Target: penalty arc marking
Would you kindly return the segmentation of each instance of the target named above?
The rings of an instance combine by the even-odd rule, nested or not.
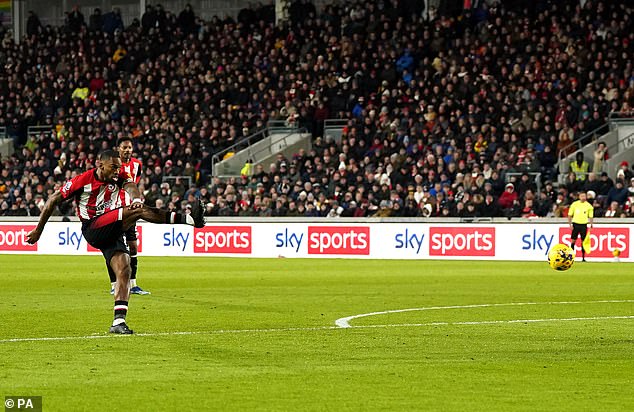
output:
[[[518,324],[585,321],[616,320],[627,320],[634,319],[634,315],[560,318],[501,320],[483,321],[439,322],[394,324],[382,324],[351,326],[348,321],[358,318],[393,313],[427,310],[458,309],[506,306],[545,305],[616,303],[634,303],[634,300],[602,300],[604,301],[542,302],[526,302],[468,305],[456,306],[442,306],[422,308],[413,308],[369,313],[351,316],[337,320],[334,326],[295,327],[275,328],[232,329],[224,329],[204,331],[184,331],[139,333],[131,335],[98,334],[82,336],[34,337],[0,339],[0,344],[5,344],[23,342],[38,342],[90,340],[97,339],[110,339],[142,337],[159,337],[201,335],[244,334],[279,333],[302,331],[330,331],[346,329],[404,328],[411,327],[427,327],[471,325]]]
[[[593,321],[610,320],[625,320],[634,319],[634,316],[626,315],[620,316],[585,317],[565,318],[525,319],[509,320],[477,321],[449,322],[412,323],[400,324],[385,324],[350,326],[347,328],[342,328],[338,326],[327,326],[284,328],[252,329],[221,330],[199,331],[185,331],[142,333],[131,335],[99,334],[82,336],[48,337],[14,338],[4,339],[0,339],[0,344],[5,344],[19,342],[65,341],[89,340],[96,339],[121,339],[140,337],[159,337],[201,335],[246,334],[275,333],[280,333],[302,331],[330,331],[348,329],[404,328],[411,327],[427,327],[471,325],[516,324],[544,323],[555,322]]]
[[[337,319],[334,324],[340,328],[351,328],[359,326],[351,326],[350,323],[353,320],[366,317],[376,316],[395,313],[401,313],[417,311],[445,310],[458,309],[482,308],[497,307],[520,306],[547,305],[562,305],[616,303],[634,303],[634,300],[599,300],[595,301],[570,301],[548,302],[525,302],[503,303],[481,304],[464,305],[442,306],[400,309],[374,312],[354,315]],[[446,323],[442,322],[439,324],[465,324],[464,322]],[[572,318],[571,319],[579,320],[582,318]],[[524,322],[520,320],[516,322]]]

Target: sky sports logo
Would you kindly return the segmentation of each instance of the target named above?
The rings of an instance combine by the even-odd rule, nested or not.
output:
[[[588,230],[590,233],[591,246],[590,257],[603,258],[611,258],[615,249],[619,249],[621,258],[629,258],[629,254],[630,232],[628,227],[608,227],[596,226]],[[562,226],[559,230],[559,235],[560,243],[570,245],[571,241],[571,229]],[[581,240],[578,238],[575,247],[577,256],[581,256]]]
[[[370,251],[370,227],[342,226],[333,227],[329,226],[308,226],[308,255],[369,255]]]
[[[171,248],[176,248],[183,252],[185,251],[189,242],[190,238],[190,232],[186,231],[184,232],[173,227],[168,231],[163,233],[163,242],[161,246]]]
[[[487,257],[495,256],[495,227],[431,227],[429,230],[430,235],[429,252],[429,256],[459,256],[464,257],[468,256]]]
[[[38,249],[37,244],[32,245],[27,242],[27,236],[29,232],[35,228],[35,225],[0,225],[0,251],[37,251]]]
[[[203,228],[195,229],[194,238],[194,253],[220,253],[243,254],[251,254],[252,248],[252,230],[251,226],[206,226]]]

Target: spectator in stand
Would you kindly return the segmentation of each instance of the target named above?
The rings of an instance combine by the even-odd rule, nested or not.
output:
[[[575,154],[575,161],[570,163],[570,171],[574,173],[576,180],[582,181],[582,182],[586,180],[586,176],[590,169],[589,165],[587,161],[585,161],[583,152],[580,151]]]
[[[67,20],[66,24],[68,29],[73,33],[79,33],[85,25],[84,17],[80,10],[78,5],[75,5],[71,11],[71,12],[67,14]]]
[[[208,179],[212,157],[247,135],[262,129],[269,120],[283,120],[304,126],[314,135],[313,149],[293,158],[295,169],[287,168],[289,188],[300,187],[307,192],[300,205],[303,213],[327,215],[337,200],[344,211],[352,204],[344,201],[348,192],[356,201],[355,213],[374,213],[383,199],[394,203],[393,190],[401,201],[399,214],[405,212],[409,185],[421,186],[422,193],[431,193],[438,183],[440,192],[425,196],[435,215],[467,214],[478,192],[496,198],[503,194],[506,173],[542,171],[543,180],[555,179],[558,148],[577,151],[577,144],[568,144],[602,125],[610,111],[632,107],[631,6],[624,2],[586,2],[581,7],[568,2],[551,2],[530,10],[534,18],[529,18],[528,4],[478,5],[471,10],[443,6],[436,14],[402,13],[413,8],[395,0],[379,11],[382,2],[328,4],[320,12],[307,0],[293,4],[292,29],[274,26],[271,6],[252,7],[239,18],[200,20],[190,8],[175,14],[157,5],[148,7],[140,22],[125,28],[117,11],[102,15],[100,33],[91,15],[88,31],[78,36],[69,25],[65,28],[44,27],[39,36],[24,38],[18,47],[8,36],[3,43],[5,81],[0,86],[6,99],[0,102],[0,121],[16,144],[16,154],[2,163],[11,187],[15,178],[24,188],[41,186],[44,201],[62,181],[94,165],[94,155],[125,133],[135,137],[135,156],[145,159],[149,169],[140,185],[148,192],[166,176],[186,175],[195,186],[209,189],[210,213],[218,213],[220,200],[235,213],[243,199],[251,210],[267,215],[290,209],[291,199],[300,210],[296,195],[283,196],[281,168],[257,172],[255,183],[247,176],[211,183]],[[327,117],[344,117],[348,123],[339,142],[321,136],[321,125]],[[29,139],[26,130],[33,125],[46,125],[51,131]],[[10,211],[17,199],[6,191],[0,198]],[[454,188],[459,172],[463,177],[462,190]],[[525,205],[527,191],[518,200],[518,205]],[[534,208],[542,197],[533,193]],[[72,96],[75,89],[89,90]]]
[[[511,211],[518,203],[518,195],[512,182],[507,184],[506,184],[504,192],[500,196],[498,200],[498,204],[504,213],[508,215]]]
[[[94,13],[89,16],[89,22],[88,29],[93,32],[99,31],[102,29],[103,25],[103,17],[100,8],[95,8],[93,12]]]
[[[600,193],[601,189],[601,182],[598,178],[597,180],[597,175],[593,172],[592,172],[588,174],[588,177],[584,183],[583,188],[583,190],[587,192],[591,191],[596,194],[596,193]]]
[[[594,161],[592,167],[592,172],[597,174],[603,172],[603,165],[605,161],[609,158],[605,142],[599,142],[594,152]]]
[[[43,29],[38,15],[32,10],[28,12],[28,16],[26,26],[26,30],[27,36],[32,37],[40,35]]]
[[[623,180],[617,179],[615,186],[610,189],[607,196],[607,203],[610,204],[613,202],[617,202],[620,206],[624,206],[626,201],[628,197],[628,189],[624,185]]]
[[[565,187],[569,194],[570,193],[575,193],[581,191],[584,185],[582,181],[581,180],[577,178],[577,174],[573,171],[570,171],[566,177],[565,183]]]
[[[615,218],[622,217],[623,213],[621,206],[618,201],[613,201],[611,202],[610,203],[609,208],[604,212],[603,217],[611,218]]]
[[[620,179],[624,181],[628,181],[628,183],[633,176],[634,178],[634,175],[630,169],[629,168],[629,164],[627,161],[624,161],[619,165],[619,169],[617,170],[616,177],[617,180]]]

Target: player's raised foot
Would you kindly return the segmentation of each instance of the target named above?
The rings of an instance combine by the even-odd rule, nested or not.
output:
[[[202,201],[198,200],[193,202],[191,210],[191,216],[194,221],[194,227],[198,228],[202,228],[205,226],[204,213],[205,207]]]
[[[109,332],[115,334],[133,334],[133,330],[129,329],[129,327],[124,323],[120,323],[119,325],[113,326],[110,327]]]
[[[132,294],[143,295],[147,295],[152,294],[148,291],[144,290],[138,286],[135,286],[130,289],[130,293]]]

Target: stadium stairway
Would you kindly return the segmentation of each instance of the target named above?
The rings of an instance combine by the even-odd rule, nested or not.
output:
[[[570,169],[570,165],[575,159],[576,153],[580,151],[584,154],[585,160],[592,166],[595,151],[599,142],[605,142],[609,156],[608,160],[604,162],[603,171],[608,173],[613,178],[621,163],[626,160],[631,165],[634,161],[634,117],[622,117],[617,114],[611,114],[607,124],[609,130],[597,137],[598,131],[605,129],[605,125],[577,139],[564,148],[558,153],[559,161],[557,167],[559,174],[558,180],[561,185],[565,181],[566,175]],[[573,151],[568,156],[562,157],[562,153],[567,151],[572,147],[578,148],[580,143],[589,140],[590,142],[579,148]]]
[[[276,161],[277,155],[281,152],[286,158],[290,158],[301,149],[308,151],[312,148],[311,133],[306,133],[302,130],[293,130],[277,134],[274,129],[267,132],[265,137],[252,144],[248,144],[245,148],[235,152],[232,156],[213,164],[213,177],[237,177],[241,175],[241,171],[248,160],[254,166],[261,164],[268,170],[268,164]]]

